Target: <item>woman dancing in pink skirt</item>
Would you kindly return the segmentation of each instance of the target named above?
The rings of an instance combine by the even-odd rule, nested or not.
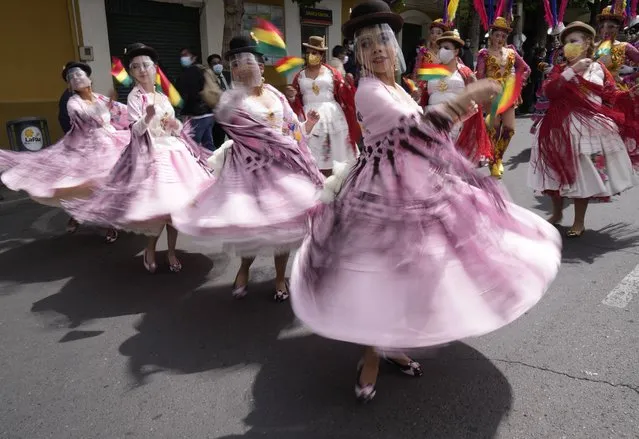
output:
[[[334,191],[334,199],[313,217],[311,232],[295,258],[291,280],[292,305],[297,316],[315,332],[326,337],[367,346],[357,369],[355,391],[357,398],[367,402],[375,396],[380,351],[402,372],[415,377],[422,374],[421,366],[401,352],[409,349],[433,346],[494,331],[521,316],[540,299],[559,269],[561,240],[555,228],[536,215],[504,200],[495,182],[489,176],[483,176],[458,152],[449,137],[452,125],[478,104],[489,102],[501,89],[493,80],[482,80],[469,85],[457,97],[439,106],[429,107],[424,114],[411,97],[394,81],[395,73],[402,66],[401,51],[393,33],[401,29],[403,21],[383,0],[369,0],[356,6],[343,29],[346,37],[355,39],[356,55],[363,74],[356,95],[356,104],[366,143],[358,161],[344,177],[342,185],[326,182]]]
[[[125,64],[135,80],[136,85],[128,96],[128,113],[131,130],[131,142],[114,168],[107,183],[88,200],[68,203],[67,206],[79,221],[104,223],[124,229],[149,235],[143,261],[146,270],[153,274],[157,268],[155,250],[158,238],[165,225],[167,229],[168,261],[170,271],[179,272],[182,266],[175,253],[178,233],[170,224],[170,214],[185,208],[191,202],[202,187],[211,182],[212,177],[205,164],[205,150],[193,143],[177,119],[172,105],[164,94],[155,91],[156,65],[159,57],[154,49],[141,43],[135,43],[128,48],[125,54]]]
[[[290,249],[298,247],[308,230],[307,224],[309,211],[318,203],[319,189],[323,179],[305,142],[305,135],[312,130],[319,117],[315,111],[309,111],[305,124],[300,124],[285,97],[274,88],[262,82],[263,61],[251,37],[234,37],[230,43],[230,49],[226,56],[230,63],[235,89],[224,94],[216,112],[216,121],[221,124],[231,139],[216,152],[211,161],[216,177],[216,182],[200,194],[193,206],[172,214],[173,222],[178,229],[189,234],[209,237],[222,243],[225,249],[242,256],[242,263],[234,283],[233,296],[240,299],[247,294],[250,267],[256,255],[275,255],[276,280],[274,300],[281,302],[289,298],[285,277],[285,272]]]
[[[130,133],[127,126],[127,108],[113,99],[93,92],[90,78],[91,68],[87,64],[76,62],[68,62],[61,74],[74,93],[67,106],[73,128],[57,143],[39,152],[15,152],[0,150],[0,169],[2,181],[7,187],[15,191],[25,190],[34,200],[46,205],[59,207],[64,199],[84,198],[90,195],[95,188],[104,183],[123,150],[130,140]],[[113,243],[119,235],[113,227],[107,231],[106,242]],[[67,232],[74,233],[78,227],[77,222],[72,216],[67,226]]]

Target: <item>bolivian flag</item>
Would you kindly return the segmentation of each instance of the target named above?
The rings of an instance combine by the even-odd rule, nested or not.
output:
[[[183,104],[183,101],[180,95],[176,89],[167,78],[165,74],[162,71],[158,65],[157,70],[155,85],[157,91],[165,94],[168,98],[173,107],[181,108]]]
[[[435,80],[451,76],[452,72],[445,65],[435,64],[424,64],[418,69],[417,74],[419,79],[423,81]]]
[[[131,78],[122,64],[121,60],[116,57],[112,57],[112,64],[111,73],[112,75],[118,83],[126,87],[131,86],[133,82]]]
[[[522,72],[516,72],[516,74],[511,76],[507,79],[501,92],[494,100],[491,107],[491,112],[488,118],[489,127],[495,119],[495,116],[504,112],[513,106],[520,95],[523,81],[523,77]]]
[[[286,56],[277,61],[274,66],[276,71],[281,74],[285,75],[304,65],[304,61],[302,58],[290,56]]]
[[[263,19],[258,18],[255,26],[252,31],[252,35],[257,41],[257,50],[263,54],[275,57],[283,57],[287,55],[285,42],[279,29],[271,23]]]

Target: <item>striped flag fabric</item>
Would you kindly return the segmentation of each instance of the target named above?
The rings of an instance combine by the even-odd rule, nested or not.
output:
[[[168,98],[172,106],[180,109],[183,105],[183,101],[180,95],[177,90],[169,80],[159,66],[157,66],[156,80],[155,82],[156,90],[165,94]]]
[[[277,61],[274,66],[276,71],[281,74],[286,75],[299,68],[304,65],[304,61],[302,58],[290,56],[286,56]]]
[[[417,74],[418,78],[423,81],[426,81],[444,78],[451,76],[452,72],[445,65],[437,64],[424,64],[418,69]]]
[[[523,77],[522,72],[516,72],[516,74],[509,77],[506,81],[501,92],[493,101],[490,114],[487,121],[489,126],[492,126],[494,120],[496,115],[501,114],[513,106],[520,95],[523,82]]]
[[[257,48],[262,54],[277,57],[283,57],[287,55],[286,46],[282,34],[278,28],[268,21],[260,18],[258,18],[255,26],[252,31],[252,35],[257,41]]]
[[[133,82],[130,76],[129,76],[120,59],[116,57],[112,57],[112,61],[111,72],[112,75],[118,83],[126,87],[131,86]]]

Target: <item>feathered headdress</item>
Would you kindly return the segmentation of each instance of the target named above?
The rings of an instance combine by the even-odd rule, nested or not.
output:
[[[459,0],[444,0],[444,10],[443,21],[450,29],[454,29],[454,23],[459,5]]]
[[[562,0],[558,9],[557,0],[543,0],[544,8],[544,16],[545,20],[548,25],[549,29],[549,33],[554,35],[560,33],[564,26],[563,23],[564,15],[568,4],[568,0]]]
[[[612,0],[611,5],[604,8],[601,13],[596,17],[599,22],[607,20],[611,20],[619,22],[621,24],[623,24],[627,18],[627,5],[626,0]],[[636,0],[633,0],[635,4],[635,11],[636,9]],[[630,7],[632,9],[632,3]]]
[[[507,23],[511,23],[513,20],[513,15],[512,11],[513,5],[513,0],[498,0],[496,8],[495,6],[494,0],[488,0],[486,5],[483,0],[473,0],[475,9],[479,15],[480,21],[485,32],[486,30],[487,32],[497,19],[505,19]]]

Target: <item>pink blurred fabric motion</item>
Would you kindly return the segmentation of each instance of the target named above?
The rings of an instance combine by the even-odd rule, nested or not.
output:
[[[317,204],[322,177],[313,160],[302,133],[302,126],[283,95],[273,87],[266,85],[265,91],[274,97],[275,106],[269,109],[240,90],[225,93],[216,113],[216,122],[221,125],[232,140],[214,154],[214,160],[220,162],[220,169],[215,169],[216,181],[199,194],[194,204],[172,215],[173,224],[179,230],[190,235],[203,236],[222,244],[225,250],[241,256],[269,255],[283,253],[299,246],[308,231],[308,214]]]
[[[109,105],[109,99],[102,95],[94,94],[95,101],[91,103],[85,101],[77,95],[73,95],[69,100],[67,109],[72,122],[72,129],[57,143],[38,152],[16,152],[0,150],[0,169],[2,181],[7,187],[15,191],[24,190],[37,201],[48,205],[59,206],[62,199],[85,197],[106,180],[112,168],[118,160],[123,150],[130,140],[130,132],[127,126],[127,112],[125,106],[116,102]]]
[[[291,279],[291,297],[295,314],[315,332],[326,337],[390,350],[428,347],[494,331],[519,317],[539,302],[560,267],[561,239],[555,228],[538,216],[505,200],[495,180],[483,175],[458,153],[449,138],[451,120],[435,108],[422,115],[411,97],[399,87],[392,88],[375,79],[363,78],[356,95],[358,117],[363,126],[365,148],[357,163],[351,170],[335,200],[326,206],[313,218],[311,230],[295,259]]]
[[[207,153],[204,149],[191,141],[186,130],[175,118],[175,112],[167,97],[160,93],[146,93],[137,85],[128,96],[128,113],[131,126],[131,142],[124,151],[105,184],[90,199],[63,203],[78,221],[96,223],[150,235],[157,235],[170,220],[170,214],[187,207],[203,187],[212,181],[212,176],[205,164]],[[146,107],[153,104],[156,114],[148,125],[145,121]],[[178,122],[177,128],[170,128],[169,121]]]

